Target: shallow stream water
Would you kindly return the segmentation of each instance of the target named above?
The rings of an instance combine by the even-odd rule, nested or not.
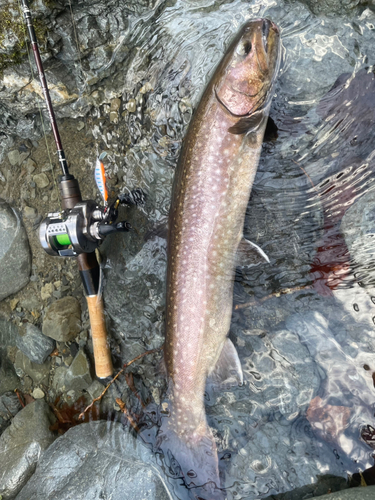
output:
[[[371,238],[374,207],[373,140],[374,104],[373,45],[374,14],[368,10],[351,19],[314,17],[302,4],[276,1],[216,3],[187,1],[179,2],[163,11],[152,24],[138,18],[131,27],[132,39],[147,56],[146,77],[154,87],[148,99],[153,124],[161,130],[169,146],[165,154],[162,141],[154,142],[154,153],[135,155],[125,168],[128,186],[140,182],[151,198],[147,216],[156,226],[165,219],[169,208],[172,171],[192,108],[196,107],[203,89],[232,36],[246,20],[267,16],[280,26],[283,45],[283,66],[279,76],[270,114],[273,123],[268,132],[249,205],[245,226],[245,236],[260,245],[270,258],[270,263],[236,273],[234,308],[230,337],[238,349],[246,380],[242,387],[219,394],[208,391],[206,395],[207,416],[217,439],[228,498],[262,498],[316,482],[319,475],[330,474],[343,477],[373,465],[368,426],[374,425],[374,335],[375,299],[372,294],[371,249],[366,253],[360,238]],[[164,239],[155,235],[134,257],[125,253],[126,269],[118,261],[116,252],[107,251],[107,304],[126,345],[131,338],[140,339],[150,348],[163,336],[162,312],[164,305],[160,294],[163,290],[166,256]],[[348,214],[365,194],[367,202],[348,220]],[[125,295],[132,307],[119,309]],[[120,281],[120,291],[115,296],[109,292]],[[347,219],[344,238],[342,223],[344,215]],[[361,436],[367,427],[367,443]],[[341,76],[334,90],[330,90]]]
[[[147,193],[147,204],[130,220],[137,230],[133,234],[116,236],[102,246],[105,274],[104,300],[112,323],[111,334],[119,344],[116,361],[126,362],[142,352],[162,345],[164,334],[166,247],[164,226],[168,215],[174,170],[190,118],[211,75],[231,39],[245,21],[266,16],[280,27],[283,49],[283,63],[277,83],[259,167],[247,211],[244,234],[266,252],[271,263],[236,271],[232,322],[229,335],[237,349],[244,372],[244,386],[218,393],[208,388],[205,397],[207,417],[217,442],[222,478],[228,500],[265,498],[317,483],[320,476],[328,475],[343,477],[372,467],[375,430],[375,295],[372,242],[375,232],[374,160],[375,84],[373,75],[375,14],[370,10],[345,16],[316,17],[302,3],[277,0],[223,2],[200,0],[178,0],[169,6],[159,1],[150,12],[129,18],[129,25],[103,67],[91,68],[92,75],[103,78],[108,74],[108,93],[112,96],[119,81],[122,91],[130,93],[135,81],[150,84],[137,112],[126,117],[131,144],[125,156],[121,152],[122,136],[93,127],[93,134],[107,155],[105,161],[109,176],[117,176],[121,189],[139,187]],[[136,375],[137,390],[158,402],[164,384],[153,359],[146,357]],[[184,498],[184,493],[159,456],[157,469],[173,498]],[[123,75],[122,61],[124,47],[138,47],[136,56]]]

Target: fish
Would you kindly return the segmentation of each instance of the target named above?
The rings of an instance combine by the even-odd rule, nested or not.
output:
[[[233,287],[235,268],[238,262],[254,264],[269,259],[260,248],[243,238],[244,218],[258,164],[275,81],[279,70],[281,49],[279,28],[269,19],[257,19],[248,22],[242,27],[219,64],[204,93],[190,124],[176,168],[169,219],[166,308],[166,336],[164,348],[164,358],[168,381],[168,392],[163,405],[162,420],[158,435],[158,445],[170,470],[190,489],[210,485],[213,489],[207,498],[221,498],[217,451],[214,438],[206,419],[204,400],[205,389],[208,378],[217,388],[241,385],[243,381],[241,365],[235,347],[228,337],[232,311]],[[201,492],[198,498],[206,498]]]

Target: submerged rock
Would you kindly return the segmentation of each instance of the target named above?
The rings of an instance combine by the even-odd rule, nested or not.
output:
[[[67,389],[76,391],[78,392],[89,387],[92,382],[88,360],[83,350],[79,350],[68,370],[65,376],[65,385]]]
[[[351,259],[351,265],[355,276],[358,282],[366,288],[373,292],[375,284],[375,256],[374,252],[375,230],[375,196],[374,191],[370,191],[353,204],[347,211],[342,220],[340,228],[344,235],[346,243],[348,247]]]
[[[353,11],[358,7],[367,5],[369,3],[368,0],[298,0],[302,3],[305,3],[309,8],[315,15],[343,15],[349,13]]]
[[[137,498],[151,500],[166,500],[170,498],[165,489],[161,480],[151,465],[153,458],[151,452],[125,430],[121,424],[101,421],[82,425],[72,428],[52,445],[43,456],[34,475],[19,494],[16,500],[65,500],[70,497],[79,500],[98,500],[104,498],[111,498],[111,500],[133,500]]]
[[[31,258],[28,240],[26,232],[16,211],[3,200],[0,200],[0,301],[12,294],[17,292],[21,289],[28,283],[31,270]]]
[[[11,424],[0,437],[0,494],[3,500],[9,500],[15,497],[34,472],[37,464],[44,450],[54,441],[55,437],[53,433],[49,430],[53,418],[47,404],[43,401],[35,401],[27,406],[15,416]]]
[[[35,363],[30,360],[22,351],[18,351],[16,355],[15,364],[16,373],[21,377],[28,376],[33,380],[34,384],[42,383],[48,385],[49,381],[51,362],[51,360],[48,360],[42,364]]]

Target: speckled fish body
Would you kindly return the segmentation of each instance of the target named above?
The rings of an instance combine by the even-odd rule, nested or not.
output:
[[[205,381],[211,372],[221,372],[221,380],[236,373],[240,383],[242,372],[239,366],[229,366],[232,360],[238,360],[234,347],[227,339],[232,311],[233,277],[236,264],[236,254],[241,241],[245,214],[259,159],[269,109],[272,87],[278,70],[279,50],[279,31],[271,21],[260,19],[248,23],[242,28],[219,65],[204,94],[190,125],[177,168],[169,222],[165,360],[170,384],[170,412],[168,427],[191,451],[178,459],[187,485],[198,484],[208,480],[217,481],[217,463],[212,463],[199,478],[200,462],[217,453],[206,421],[204,403]],[[189,475],[183,468],[193,461]],[[203,445],[207,448],[201,453],[193,450]],[[178,451],[171,449],[175,457]]]

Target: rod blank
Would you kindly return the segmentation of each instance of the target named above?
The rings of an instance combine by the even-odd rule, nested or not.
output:
[[[32,47],[42,89],[47,108],[48,113],[57,149],[59,162],[64,176],[69,177],[69,172],[67,163],[61,141],[56,119],[54,112],[46,79],[40,54],[36,36],[32,21],[31,13],[28,5],[27,0],[21,0],[21,4],[25,19]]]

